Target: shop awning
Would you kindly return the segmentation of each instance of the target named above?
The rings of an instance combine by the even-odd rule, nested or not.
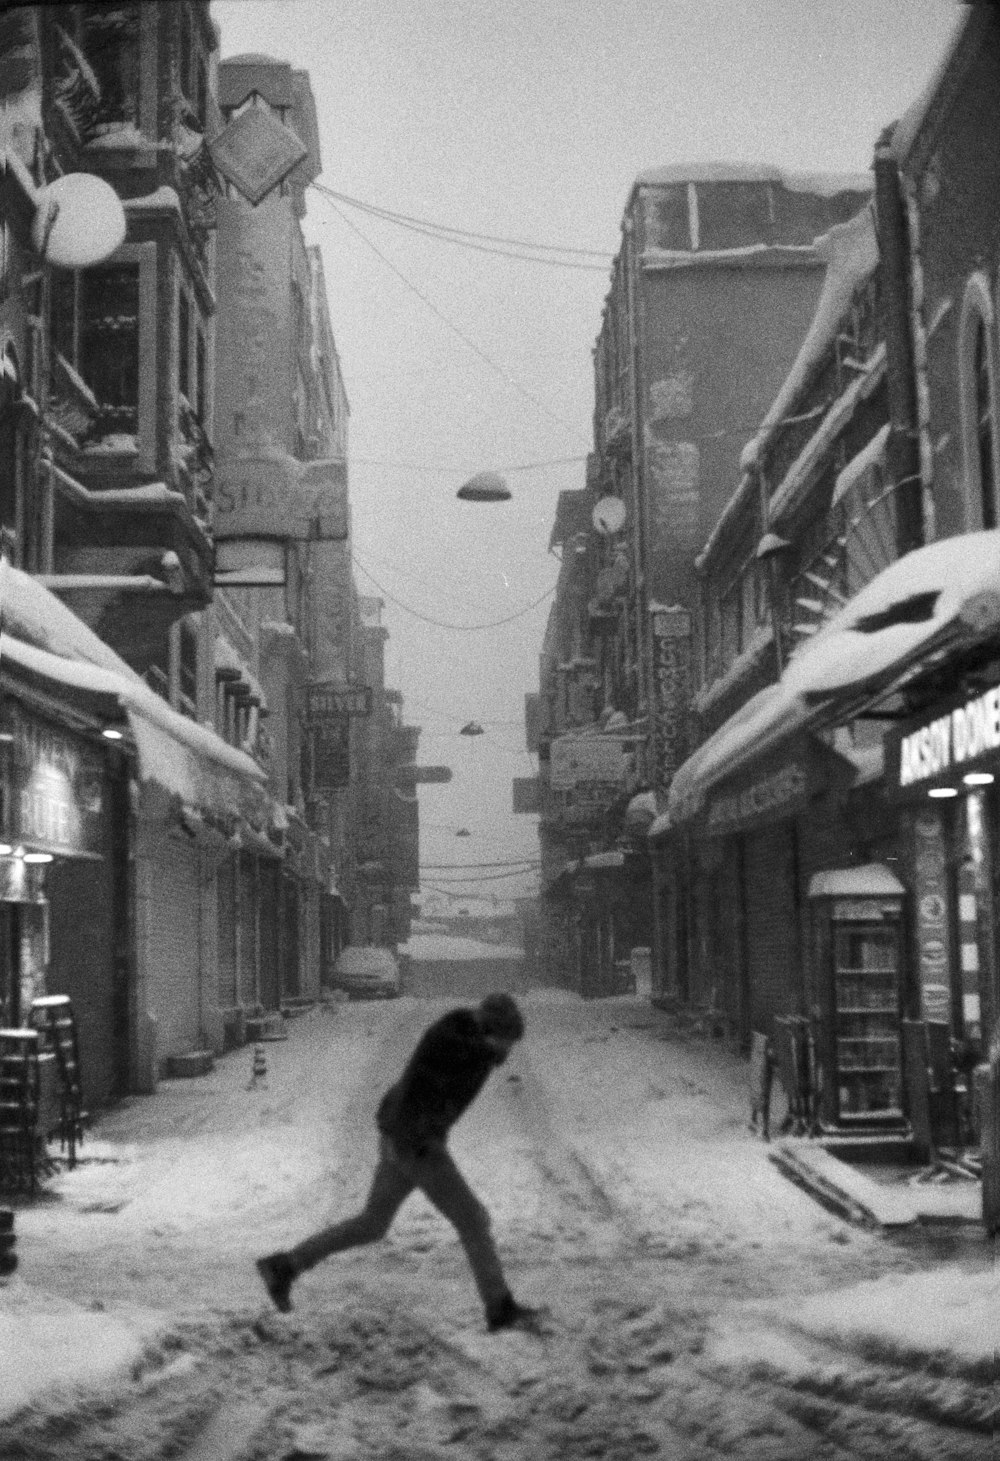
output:
[[[27,574],[5,566],[0,607],[4,631],[0,637],[0,662],[57,698],[62,690],[87,699],[106,715],[113,710],[128,723],[136,748],[140,782],[165,794],[180,807],[188,808],[213,823],[224,825],[242,820],[258,826],[267,825],[271,804],[264,772],[251,757],[229,745],[219,735],[176,711],[146,685],[144,681],[57,598]]]
[[[671,784],[665,826],[659,817],[648,834],[653,839],[697,816],[715,784],[775,751],[797,734],[843,723],[906,687],[959,649],[1000,637],[1000,530],[988,530],[947,538],[912,552],[883,570],[791,658],[780,681],[751,698],[680,766]]]

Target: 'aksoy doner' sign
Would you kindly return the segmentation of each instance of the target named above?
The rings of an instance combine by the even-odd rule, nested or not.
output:
[[[898,779],[901,788],[945,776],[952,767],[963,767],[989,753],[1000,750],[1000,687],[993,687],[975,697],[959,704],[901,736],[899,744]]]

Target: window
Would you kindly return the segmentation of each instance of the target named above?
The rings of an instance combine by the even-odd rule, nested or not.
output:
[[[139,123],[139,6],[135,4],[91,4],[81,6],[80,23],[81,46],[98,82],[100,94],[97,122],[99,129]]]
[[[182,290],[179,295],[178,306],[178,387],[180,392],[190,404],[192,393],[191,389],[190,328],[190,308],[186,294]]]
[[[206,427],[207,389],[207,350],[204,332],[199,329],[196,334],[196,399],[194,403],[199,422],[202,426]]]
[[[113,267],[91,269],[80,275],[79,370],[101,405],[108,410],[121,430],[136,430],[138,415],[139,364],[139,274],[138,265],[118,265]]]
[[[985,529],[997,526],[996,485],[994,469],[994,442],[993,393],[985,323],[980,318],[975,334],[974,362],[975,378],[975,421],[977,453],[979,469],[979,484],[982,506],[982,524]]]
[[[178,710],[197,721],[198,651],[197,631],[194,626],[183,621],[180,625],[178,645]]]
[[[1000,522],[998,503],[1000,483],[1000,405],[996,338],[997,322],[988,282],[983,274],[975,274],[967,283],[959,331],[959,380],[967,524],[971,529],[996,527]]]

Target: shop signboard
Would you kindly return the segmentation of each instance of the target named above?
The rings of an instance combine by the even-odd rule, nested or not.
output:
[[[650,629],[654,705],[653,726],[653,748],[656,784],[665,790],[687,753],[686,723],[691,689],[691,615],[682,608],[656,606],[652,611]]]
[[[372,686],[329,682],[317,682],[307,686],[307,718],[310,723],[320,722],[328,718],[337,719],[342,716],[365,717],[371,715],[373,696]]]
[[[711,786],[705,796],[702,829],[708,836],[721,836],[753,829],[796,815],[817,792],[848,782],[852,773],[851,765],[821,742],[811,737],[801,737],[791,741],[778,751],[754,760],[746,769]]]
[[[310,725],[308,731],[311,762],[311,783],[313,792],[322,792],[341,789],[347,786],[350,780],[350,719],[347,715],[327,717]]]
[[[951,942],[947,896],[947,858],[945,836],[940,815],[929,807],[915,816],[913,824],[914,836],[913,882],[916,919],[917,959],[921,1014],[923,1019],[951,1024],[951,995],[950,990]]]
[[[555,791],[585,790],[609,786],[619,789],[623,786],[629,762],[619,737],[593,733],[589,735],[567,734],[556,738],[551,742],[550,761],[550,788]]]
[[[537,814],[541,811],[540,792],[540,782],[538,776],[530,777],[514,777],[513,782],[513,814]]]
[[[104,801],[105,771],[103,756],[97,747],[54,722],[36,715],[12,698],[6,696],[4,714],[6,738],[0,746],[0,835],[7,844],[55,854],[102,857],[104,849],[105,812]]]
[[[886,741],[886,765],[888,784],[900,793],[924,793],[932,786],[960,780],[963,775],[1000,761],[1000,685],[993,685],[971,696],[953,697],[918,719],[909,720],[888,734]]]

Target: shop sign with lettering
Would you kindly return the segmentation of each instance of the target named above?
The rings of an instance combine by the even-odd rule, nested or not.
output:
[[[834,789],[849,782],[852,769],[846,761],[819,741],[809,738],[801,738],[790,743],[780,751],[756,760],[745,771],[710,786],[706,796],[702,831],[711,836],[720,836],[753,829],[798,814],[812,796],[824,789]]]
[[[336,682],[313,683],[307,687],[307,717],[312,724],[326,719],[337,719],[342,716],[365,717],[370,715],[372,710],[373,690],[370,685],[343,684]]]
[[[995,758],[1000,751],[1000,686],[994,686],[973,697],[965,697],[942,706],[936,714],[917,723],[910,722],[894,733],[889,743],[887,765],[892,767],[896,786],[903,790],[928,784],[971,769],[981,760]]]
[[[691,689],[691,615],[683,608],[659,606],[651,614],[650,631],[654,704],[653,727],[653,749],[656,785],[665,789],[687,754],[687,718]]]
[[[12,738],[0,748],[0,834],[7,843],[58,854],[103,856],[105,763],[98,749],[55,723],[30,714],[15,699],[6,699],[4,725]]]

